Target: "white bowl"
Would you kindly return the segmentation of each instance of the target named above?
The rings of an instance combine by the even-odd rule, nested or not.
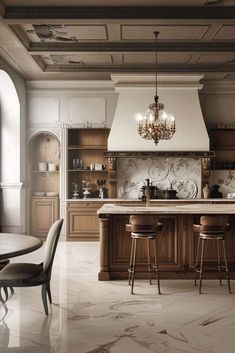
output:
[[[51,171],[56,171],[57,169],[57,165],[52,163],[49,163],[48,166],[48,170]]]
[[[41,171],[47,171],[47,163],[42,162],[38,162],[38,170]]]
[[[54,197],[59,195],[59,192],[46,192],[46,196]]]
[[[44,192],[34,192],[33,195],[36,196],[45,196],[46,193]]]

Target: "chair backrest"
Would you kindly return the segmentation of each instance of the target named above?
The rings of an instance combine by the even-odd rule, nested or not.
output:
[[[59,220],[55,221],[52,225],[48,233],[45,244],[44,253],[43,271],[46,272],[50,272],[52,267],[53,262],[56,249],[61,230],[63,222],[63,218]]]
[[[229,222],[229,217],[226,215],[208,215],[204,216],[201,216],[200,220],[200,224],[202,225],[201,231],[204,232],[224,232],[228,226]]]
[[[158,223],[158,217],[157,219],[156,215],[150,215],[148,214],[144,215],[138,214],[136,215],[131,215],[130,217],[131,231],[148,231],[150,230],[155,231],[157,227]]]

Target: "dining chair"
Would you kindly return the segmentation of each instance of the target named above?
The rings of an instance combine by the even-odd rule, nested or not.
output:
[[[5,301],[1,294],[1,289],[8,287],[28,287],[42,285],[41,293],[45,314],[48,315],[47,295],[48,296],[49,302],[52,303],[52,299],[50,285],[51,275],[53,262],[63,222],[63,218],[54,222],[51,227],[49,231],[45,242],[44,251],[44,260],[41,264],[27,263],[11,263],[5,266],[0,273],[0,301],[4,306],[6,311],[7,309],[5,304],[7,297]]]

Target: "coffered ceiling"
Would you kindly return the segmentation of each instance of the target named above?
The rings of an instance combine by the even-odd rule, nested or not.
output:
[[[235,79],[235,0],[210,0],[206,1],[198,0],[103,0],[98,2],[94,0],[40,0],[37,5],[35,1],[25,0],[0,0],[1,19],[0,24],[0,55],[26,79],[110,79],[110,73],[119,72],[154,72],[156,46],[153,31],[159,31],[158,52],[159,66],[159,72],[169,73],[204,73],[208,78],[229,79]]]

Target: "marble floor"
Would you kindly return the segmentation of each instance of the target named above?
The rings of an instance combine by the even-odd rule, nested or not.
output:
[[[155,285],[149,286],[146,281],[137,280],[135,287],[136,294],[131,296],[126,281],[97,282],[97,278],[99,259],[99,246],[97,242],[90,243],[80,242],[67,243],[62,241],[58,247],[53,269],[52,286],[53,303],[50,308],[50,315],[45,317],[42,305],[40,287],[15,289],[15,294],[7,302],[9,311],[6,317],[0,321],[0,353],[7,353],[13,352],[32,353],[146,353],[154,352],[159,353],[233,353],[235,348],[235,337],[234,333],[235,319],[235,294],[228,293],[226,286],[220,287],[216,280],[204,281],[203,294],[199,295],[191,280],[161,280],[162,296],[158,295]],[[43,248],[13,261],[41,262],[43,254]],[[235,282],[232,280],[232,291],[235,293]],[[0,315],[4,314],[1,309]]]

